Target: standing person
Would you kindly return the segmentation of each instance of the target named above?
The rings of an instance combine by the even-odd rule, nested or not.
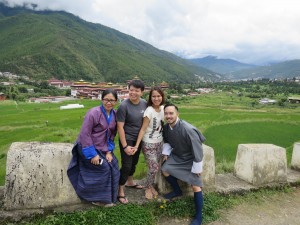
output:
[[[140,129],[142,125],[143,114],[147,106],[147,102],[140,97],[143,95],[144,87],[144,83],[140,80],[133,80],[128,84],[129,90],[129,99],[124,100],[120,105],[117,111],[117,125],[119,136],[119,143],[121,155],[121,163],[120,176],[118,198],[119,202],[123,204],[127,204],[128,200],[126,197],[124,189],[125,185],[132,188],[141,189],[144,187],[134,183],[133,179],[133,175],[135,171],[139,158],[140,152],[140,145],[138,148],[134,148],[138,135]]]
[[[162,171],[167,181],[172,187],[173,191],[163,196],[167,199],[171,199],[182,195],[182,192],[177,182],[177,178],[191,185],[194,193],[194,199],[196,214],[191,224],[192,225],[198,225],[202,223],[202,210],[203,206],[202,183],[201,175],[202,171],[202,165],[203,153],[202,142],[206,140],[203,135],[193,126],[185,121],[179,119],[178,107],[173,104],[167,104],[164,108],[164,116],[167,123],[163,128],[164,144],[163,148],[164,162],[162,167]]]
[[[117,200],[118,184],[120,175],[118,165],[118,161],[114,155],[113,151],[115,147],[114,140],[117,130],[116,113],[113,108],[117,101],[117,93],[112,89],[106,89],[102,95],[102,103],[100,107],[98,106],[91,109],[86,113],[81,130],[75,145],[72,151],[73,156],[70,163],[67,173],[72,184],[78,196],[82,199],[91,202],[96,205],[109,207],[114,205]]]
[[[163,140],[162,131],[162,126],[164,118],[164,112],[163,105],[165,101],[164,97],[164,93],[160,87],[153,87],[150,91],[148,100],[147,105],[148,106],[143,116],[143,122],[142,127],[139,133],[137,141],[135,146],[136,150],[142,141],[142,150],[144,154],[148,167],[148,171],[147,175],[145,195],[146,199],[153,199],[153,197],[157,197],[158,193],[153,186],[155,177],[159,169],[159,160],[161,157]]]

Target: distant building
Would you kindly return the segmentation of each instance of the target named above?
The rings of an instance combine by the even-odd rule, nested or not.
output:
[[[94,99],[101,99],[103,91],[109,88],[112,88],[117,91],[119,97],[128,95],[128,91],[127,88],[122,85],[114,84],[110,82],[106,83],[107,82],[93,83],[87,82],[83,80],[78,80],[80,81],[74,82],[71,86],[71,96],[76,97],[74,98]]]
[[[288,97],[288,101],[291,103],[300,103],[300,97]]]
[[[49,79],[51,80],[48,80],[48,84],[51,86],[53,86],[60,89],[66,89],[70,88],[73,83],[73,82],[68,81],[64,81],[53,78]]]
[[[266,98],[262,98],[264,99],[260,99],[259,102],[261,104],[273,104],[277,102],[278,101]]]
[[[0,101],[4,101],[6,98],[5,94],[1,92],[0,93]]]

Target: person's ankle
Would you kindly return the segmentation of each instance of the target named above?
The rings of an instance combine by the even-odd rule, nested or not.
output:
[[[182,196],[182,191],[176,191],[178,192],[173,191],[169,193],[164,195],[164,198],[169,199],[171,199],[177,197]]]

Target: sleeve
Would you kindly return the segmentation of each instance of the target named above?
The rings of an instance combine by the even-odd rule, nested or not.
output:
[[[191,146],[192,152],[194,156],[193,164],[192,167],[191,172],[194,173],[201,173],[203,170],[203,153],[202,140],[201,142],[203,136],[198,130],[194,128],[189,128],[191,129],[186,129],[188,138]]]
[[[170,145],[169,143],[164,143],[163,146],[162,154],[165,155],[169,156],[171,153],[171,152],[173,149]]]
[[[92,132],[94,125],[95,118],[94,118],[92,110],[89,110],[85,116],[84,120],[79,136],[79,140],[82,146],[82,152],[84,156],[86,159],[90,159],[96,156],[97,154],[92,138]]]
[[[125,122],[127,112],[126,110],[126,106],[124,101],[123,104],[122,102],[117,110],[116,117],[117,122]]]
[[[151,119],[153,114],[151,108],[152,107],[147,107],[143,115],[143,117],[145,117],[149,118],[150,121]]]

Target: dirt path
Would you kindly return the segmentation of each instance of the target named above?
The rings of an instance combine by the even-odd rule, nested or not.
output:
[[[240,205],[226,211],[222,212],[222,220],[208,224],[211,225],[273,225],[300,225],[300,188],[298,188],[292,193],[280,193],[273,196],[264,198],[261,202],[255,204],[251,203],[244,203]]]
[[[300,188],[296,188],[294,192],[290,193],[279,193],[270,197],[266,197],[261,200],[263,201],[252,203],[254,202],[246,202],[222,212],[221,213],[221,220],[210,223],[207,225],[300,225]],[[158,224],[163,225],[168,225],[172,224],[179,225],[186,225],[190,222],[187,220],[172,219],[172,221],[168,220],[169,221],[162,221]]]

